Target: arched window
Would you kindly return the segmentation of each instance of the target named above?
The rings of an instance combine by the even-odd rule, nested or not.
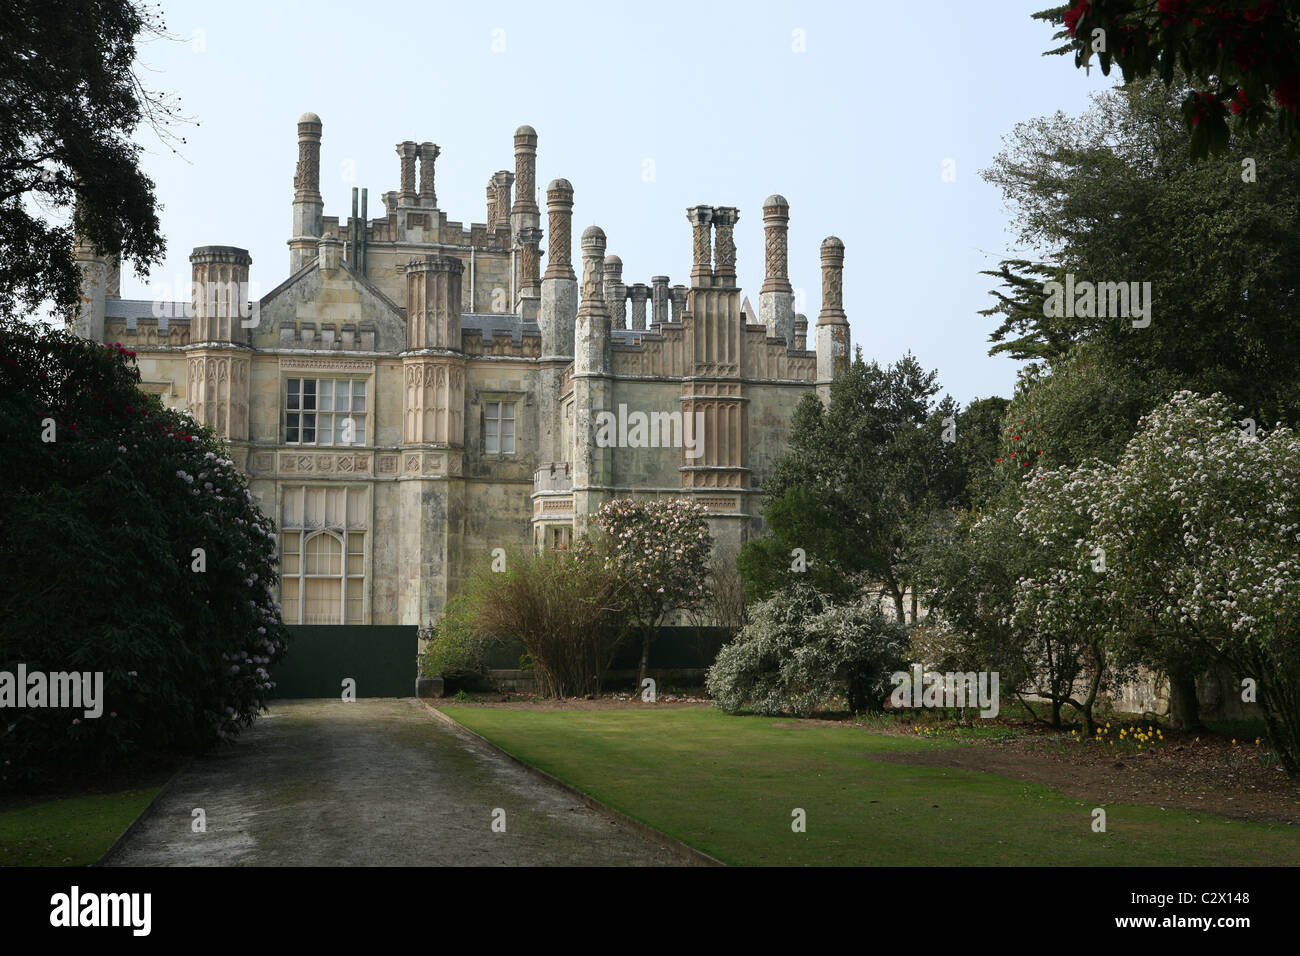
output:
[[[368,508],[368,489],[352,487],[291,486],[284,489],[281,528],[281,587],[282,617],[286,624],[366,624],[365,594],[366,556],[365,542]]]

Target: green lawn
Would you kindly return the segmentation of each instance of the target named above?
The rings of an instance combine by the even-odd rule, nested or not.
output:
[[[159,792],[161,786],[107,794],[63,799],[0,811],[0,866],[87,866],[99,859]]]
[[[711,708],[649,710],[552,712],[447,706],[442,711],[515,755],[609,805],[727,863],[747,865],[1300,865],[1300,828],[1239,822],[1202,814],[1127,805],[1107,805],[1107,832],[1092,832],[1092,807],[1045,787],[978,772],[883,763],[871,758],[882,752],[963,746],[949,741],[875,735],[862,728],[811,725],[783,719],[727,716]],[[791,832],[792,810],[806,811],[806,833]]]

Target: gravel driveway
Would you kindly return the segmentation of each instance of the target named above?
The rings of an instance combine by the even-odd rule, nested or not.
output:
[[[235,744],[195,760],[104,865],[164,866],[503,865],[682,865],[670,848],[579,802],[565,790],[531,774],[482,743],[467,738],[433,718],[414,699],[370,699],[347,703],[337,700],[278,701]],[[203,809],[207,832],[193,832],[194,810]],[[504,810],[505,832],[493,832],[494,810]]]

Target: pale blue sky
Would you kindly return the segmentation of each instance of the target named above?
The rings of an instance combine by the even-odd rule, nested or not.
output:
[[[187,291],[193,246],[226,243],[251,250],[253,278],[264,295],[287,276],[298,115],[310,109],[323,118],[322,183],[326,215],[348,216],[352,184],[369,188],[371,217],[383,215],[381,193],[398,187],[398,141],[436,141],[438,205],[454,220],[484,222],[486,181],[498,169],[514,170],[512,131],[527,122],[539,133],[538,186],[562,176],[575,185],[574,236],[593,221],[604,229],[630,284],[661,273],[688,284],[690,233],[684,210],[694,204],[738,206],[738,280],[756,308],[763,276],[761,201],[775,191],[791,201],[790,274],[812,326],[820,305],[819,243],[833,233],[846,243],[844,294],[854,340],[867,356],[887,363],[911,349],[958,400],[1012,392],[1016,364],[987,356],[991,280],[978,272],[995,266],[1013,242],[999,193],[978,178],[1016,122],[1058,110],[1079,112],[1089,93],[1115,81],[1077,71],[1066,58],[1040,56],[1051,44],[1051,29],[1029,18],[1044,0],[932,3],[659,2],[655,4],[466,2],[269,3],[167,0],[166,26],[186,43],[152,42],[140,48],[152,85],[180,93],[183,111],[200,121],[177,157],[142,130],[146,171],[156,180],[169,256],[147,282],[125,273],[122,296],[148,299],[155,284]],[[956,182],[941,181],[942,163],[955,160]],[[796,51],[796,30],[804,31],[806,50]]]

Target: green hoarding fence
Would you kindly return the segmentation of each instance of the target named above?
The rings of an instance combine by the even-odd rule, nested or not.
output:
[[[417,626],[288,626],[289,642],[286,656],[271,672],[276,685],[270,694],[279,699],[314,698],[341,698],[345,678],[354,680],[357,698],[386,697],[414,697],[417,676],[418,632]]]

